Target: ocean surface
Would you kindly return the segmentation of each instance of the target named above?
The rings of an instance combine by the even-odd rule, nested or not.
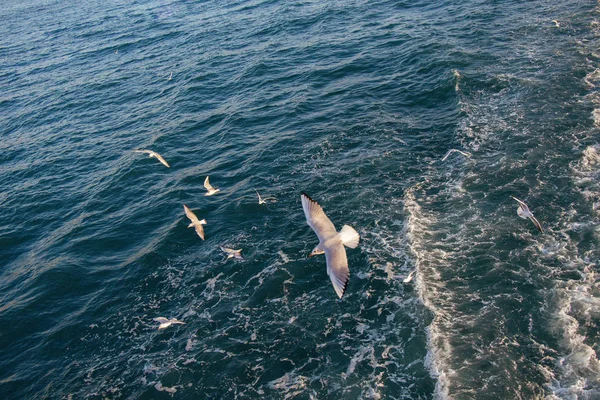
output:
[[[600,399],[600,23],[600,6],[594,1],[397,0],[303,1],[92,1],[6,0],[0,9],[0,399]],[[304,218],[299,195],[303,191],[319,202],[338,229],[348,223],[362,235],[359,247],[347,250],[351,276],[345,296],[339,300],[327,275],[324,256],[306,257],[318,240]],[[207,221],[205,242],[189,229],[183,203]],[[545,230],[519,217],[512,195],[526,202]],[[170,163],[170,169],[134,149],[154,149]],[[159,330],[155,317],[177,318],[186,323]],[[242,248],[243,260],[227,259],[220,247]],[[207,175],[220,193],[206,198],[203,183]],[[259,205],[255,190],[277,200]],[[402,282],[412,270],[417,272],[412,282]]]

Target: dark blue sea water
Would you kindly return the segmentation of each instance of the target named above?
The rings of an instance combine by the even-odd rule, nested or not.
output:
[[[279,1],[3,1],[0,9],[0,399],[600,399],[600,179],[600,9],[595,1]],[[326,273],[324,256],[307,258],[318,239],[305,221],[300,202],[302,190],[319,202],[338,229],[351,224],[362,235],[359,248],[347,250],[351,276],[346,295],[339,301]],[[207,220],[205,242],[187,227],[183,203]],[[545,230],[542,235],[529,220],[519,219],[513,195],[527,202]],[[160,331],[153,318],[162,316],[186,322]],[[154,149],[170,163],[170,169],[134,149]],[[241,248],[244,260],[227,260],[219,246]],[[203,183],[208,174],[220,193],[206,198]],[[259,206],[255,190],[278,201]],[[450,148],[470,153],[471,158],[454,153],[441,161]],[[402,281],[413,269],[417,271],[412,283]]]

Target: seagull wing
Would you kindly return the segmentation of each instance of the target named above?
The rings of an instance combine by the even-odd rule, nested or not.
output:
[[[154,318],[153,320],[162,324],[169,322],[170,322],[167,318],[163,317],[156,317],[158,318]]]
[[[204,187],[209,191],[214,190],[214,189],[209,182],[209,176],[207,176],[204,182]]]
[[[413,271],[415,270],[411,271],[409,275],[405,278],[403,280],[404,283],[408,283],[412,281],[413,277],[414,277],[415,271]]]
[[[349,279],[349,272],[347,258],[344,247],[341,243],[325,249],[325,253],[327,266],[327,272],[330,278],[334,288],[339,298],[342,298],[347,287]]]
[[[221,250],[228,254],[233,254],[231,255],[241,252],[241,248],[240,250],[236,250],[229,248],[224,247],[220,246]]]
[[[184,204],[184,210],[186,215],[190,220],[193,224],[195,224],[199,222],[199,221],[196,215]]]
[[[513,196],[512,197],[513,199],[518,202],[524,211],[529,212],[530,212],[528,207],[527,204]]]
[[[301,197],[302,205],[308,224],[315,232],[320,240],[325,237],[329,237],[337,233],[334,225],[325,214],[320,205],[306,194],[302,192]],[[345,250],[344,252],[344,260],[345,258]]]
[[[205,236],[204,231],[202,224],[201,224],[197,223],[199,224],[195,224],[195,230],[199,237],[203,240],[205,240]]]
[[[260,195],[258,191],[255,189],[255,191],[257,195],[259,200],[259,204],[260,204],[264,201],[263,200]]]
[[[148,150],[133,150],[133,152],[138,153],[150,154],[153,153],[152,151]]]
[[[243,257],[241,255],[241,253],[242,249],[235,250],[235,249],[228,248],[221,246],[220,245],[221,250],[228,254],[228,259],[232,257],[234,257],[239,259],[243,259]]]
[[[535,225],[541,233],[543,233],[543,229],[542,229],[541,225],[537,219],[531,214],[529,217],[529,218]]]
[[[466,152],[456,149],[450,149],[445,155],[442,159],[441,161],[445,161],[449,156],[451,154],[454,152],[457,152],[464,156],[468,158],[471,158],[472,155],[470,153]]]
[[[164,158],[159,154],[154,152],[154,154],[153,155],[164,165],[169,168],[170,168],[170,166]]]

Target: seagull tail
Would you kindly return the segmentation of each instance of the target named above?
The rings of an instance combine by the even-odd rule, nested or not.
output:
[[[355,229],[348,225],[344,225],[342,229],[339,234],[343,244],[348,247],[352,248],[356,248],[358,246],[360,237],[358,233]]]

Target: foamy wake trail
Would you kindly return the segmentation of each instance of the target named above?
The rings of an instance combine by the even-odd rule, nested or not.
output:
[[[574,282],[565,282],[563,287],[556,289],[552,296],[555,302],[556,312],[552,327],[559,338],[564,354],[558,361],[559,373],[552,387],[556,399],[597,399],[600,395],[600,365],[590,335],[591,328],[600,315],[600,299],[598,295],[598,285],[594,278],[594,272],[586,268],[589,274],[587,278],[578,284]]]
[[[436,270],[429,262],[428,252],[424,247],[424,243],[421,239],[424,234],[429,231],[429,227],[435,220],[432,215],[427,215],[416,200],[415,191],[421,188],[425,183],[420,183],[406,191],[404,206],[408,216],[405,229],[410,248],[415,258],[415,262],[420,278],[415,283],[420,297],[425,306],[434,313],[434,318],[428,329],[427,338],[429,351],[426,362],[431,375],[436,380],[435,397],[444,399],[448,398],[448,376],[451,372],[443,361],[449,358],[452,350],[450,344],[441,333],[445,317],[444,311],[428,300],[433,296],[440,295],[447,292],[438,288],[435,284],[423,284],[432,280],[427,278],[432,274],[436,274]],[[437,256],[439,261],[444,262],[444,255],[441,251]]]
[[[558,372],[552,387],[555,398],[566,399],[595,399],[600,397],[600,363],[595,349],[600,313],[600,280],[598,276],[598,245],[600,230],[598,222],[600,215],[600,155],[598,146],[588,146],[583,152],[581,159],[571,166],[575,185],[583,199],[582,203],[588,210],[573,210],[565,213],[564,237],[574,236],[584,239],[591,234],[594,239],[587,250],[581,243],[568,242],[556,256],[562,260],[565,270],[573,271],[569,279],[557,280],[555,289],[549,293],[549,305],[553,308],[554,314],[552,328],[559,340],[562,352],[557,364]],[[588,222],[580,219],[585,218],[590,215]]]
[[[554,308],[555,316],[552,327],[560,341],[562,355],[558,363],[558,372],[552,387],[555,398],[564,399],[600,399],[600,363],[597,356],[600,313],[600,280],[597,275],[600,252],[600,163],[600,145],[592,145],[583,149],[581,158],[571,164],[571,169],[574,185],[582,200],[565,215],[566,221],[563,229],[563,236],[579,238],[580,245],[576,246],[568,253],[563,255],[565,268],[575,272],[572,279],[558,280],[555,291],[550,295],[550,301]],[[593,69],[583,79],[589,90],[589,94],[585,98],[593,105],[592,118],[595,127],[600,127],[600,71],[595,60],[596,46],[590,46],[581,41],[579,51],[583,55]],[[600,35],[600,23],[595,19],[588,25],[594,40],[589,42],[597,45],[597,39]],[[596,7],[596,13],[600,11],[600,7]]]
[[[600,127],[600,68],[594,68],[594,70],[588,73],[583,80],[591,92],[585,97],[593,104],[594,108],[591,116],[596,127]],[[584,45],[580,48],[580,52],[588,57],[588,62],[592,63],[592,60],[598,56],[595,53],[595,46],[591,47]],[[600,21],[594,20],[589,25],[592,34],[594,38],[598,38],[600,35]],[[600,7],[596,7],[596,13],[600,12]],[[596,45],[597,42],[593,41]]]

